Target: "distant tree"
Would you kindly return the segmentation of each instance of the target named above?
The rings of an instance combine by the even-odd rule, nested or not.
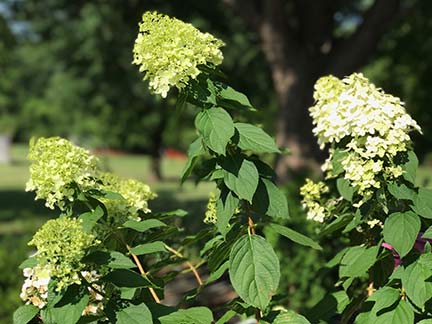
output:
[[[315,160],[322,158],[322,153],[318,150],[312,137],[312,127],[307,108],[312,104],[313,83],[322,75],[331,74],[342,77],[360,69],[368,62],[384,34],[388,31],[394,22],[403,15],[409,5],[399,0],[377,0],[373,1],[351,0],[345,1],[323,0],[318,1],[310,0],[223,0],[227,5],[234,9],[237,14],[242,16],[249,27],[259,35],[259,41],[271,71],[274,89],[278,103],[278,115],[276,121],[276,127],[278,144],[290,148],[292,155],[279,158],[276,164],[276,171],[281,182],[287,179],[289,168],[296,170],[303,168]]]

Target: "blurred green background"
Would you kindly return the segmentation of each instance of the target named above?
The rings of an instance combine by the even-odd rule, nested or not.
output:
[[[312,103],[313,84],[318,77],[330,73],[343,76],[359,70],[386,91],[402,98],[406,103],[407,109],[422,127],[424,135],[414,134],[415,148],[422,162],[418,182],[431,187],[432,169],[432,116],[429,105],[432,80],[432,2],[416,0],[320,0],[256,0],[179,1],[99,0],[92,1],[42,0],[1,0],[0,5],[0,297],[0,323],[11,323],[11,313],[20,304],[19,293],[23,278],[17,266],[30,251],[25,243],[46,219],[57,215],[33,200],[34,194],[23,192],[28,177],[27,142],[31,136],[63,136],[98,153],[107,168],[125,177],[133,177],[149,183],[160,196],[150,205],[153,210],[184,208],[190,212],[188,223],[191,230],[200,226],[209,191],[213,188],[209,183],[197,187],[191,182],[179,187],[178,176],[185,162],[183,153],[194,138],[193,122],[194,110],[190,107],[180,112],[175,109],[175,91],[165,100],[152,96],[132,60],[132,48],[142,13],[147,10],[157,10],[190,22],[203,31],[210,32],[225,41],[223,69],[234,87],[246,93],[259,111],[251,116],[238,116],[258,123],[275,136],[281,146],[289,146],[300,163],[294,163],[290,157],[274,160],[278,175],[290,199],[291,227],[314,236],[316,224],[306,222],[298,200],[298,188],[311,172],[310,167],[319,163],[325,154],[316,149],[306,108]],[[280,289],[289,295],[286,305],[300,311],[313,305],[322,296],[325,286],[332,284],[331,278],[322,278],[315,273],[337,250],[338,242],[324,242],[325,252],[321,253],[292,245],[287,240],[275,241],[282,261],[283,278]]]

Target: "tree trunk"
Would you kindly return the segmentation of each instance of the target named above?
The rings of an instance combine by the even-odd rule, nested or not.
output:
[[[309,116],[307,107],[312,105],[313,84],[315,80],[314,76],[304,68],[304,70],[298,69],[273,70],[272,74],[279,106],[278,114],[276,124],[276,139],[279,146],[288,148],[290,152],[288,155],[282,155],[277,158],[275,166],[278,182],[284,183],[293,178],[293,175],[301,171],[306,171],[319,168],[317,161],[322,161],[324,155],[317,145],[312,133],[312,122]]]

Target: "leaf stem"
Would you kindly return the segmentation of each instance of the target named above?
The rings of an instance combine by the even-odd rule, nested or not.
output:
[[[193,273],[199,285],[202,286],[203,284],[203,282],[198,272],[191,262],[189,261],[185,261],[186,264]],[[181,258],[184,258],[184,255],[182,254],[177,250],[165,244],[165,248],[169,251],[173,253],[175,255]]]
[[[147,279],[147,275],[139,259],[136,254],[133,253],[130,246],[126,243],[124,243],[129,252],[138,268],[142,276]],[[155,291],[152,287],[149,287],[149,290],[152,296],[156,303],[160,304],[161,302]]]

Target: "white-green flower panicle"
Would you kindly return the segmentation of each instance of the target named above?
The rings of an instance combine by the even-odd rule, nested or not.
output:
[[[208,33],[202,33],[192,25],[171,17],[155,12],[147,12],[143,14],[142,21],[139,25],[139,32],[133,50],[133,64],[139,65],[140,72],[145,72],[145,80],[149,79],[149,88],[163,97],[166,97],[170,88],[174,86],[181,90],[187,84],[190,79],[195,79],[200,73],[198,66],[208,64],[218,65],[222,63],[223,55],[220,49],[225,43]]]
[[[57,280],[57,290],[61,290],[74,283],[81,284],[80,272],[85,270],[85,265],[81,261],[90,248],[100,243],[93,234],[87,233],[84,231],[81,220],[75,218],[61,217],[61,218],[50,220],[41,227],[29,243],[37,248],[36,257],[39,265],[49,272],[50,276]]]
[[[95,183],[93,179],[97,170],[98,160],[85,149],[73,145],[70,141],[57,137],[45,138],[31,139],[28,158],[32,163],[30,167],[30,178],[26,185],[26,191],[36,191],[36,199],[46,199],[46,206],[52,209],[57,206],[64,211],[67,202],[74,199],[76,186],[82,191],[93,187]]]
[[[124,199],[102,199],[102,200],[108,211],[108,216],[111,223],[121,224],[127,220],[134,220],[139,221],[141,220],[140,213],[146,214],[151,212],[148,206],[148,201],[158,197],[155,193],[151,191],[149,186],[139,181],[132,179],[122,179],[111,173],[100,173],[100,179],[102,184],[99,188],[103,191],[107,191],[119,193]]]
[[[385,93],[382,89],[376,87],[366,78],[361,74],[355,73],[341,80],[333,76],[321,77],[315,85],[314,99],[317,101],[310,111],[315,127],[313,131],[322,147],[326,144],[338,143],[344,138],[351,138],[351,147],[357,147],[360,154],[371,158],[377,155],[381,157],[386,153],[394,155],[399,151],[404,151],[410,139],[408,133],[413,130],[421,131],[419,126],[406,112],[403,102],[398,98]]]
[[[313,130],[322,148],[326,145],[330,145],[330,157],[324,168],[328,179],[334,177],[330,162],[336,149],[345,152],[339,161],[344,171],[344,176],[364,199],[359,204],[371,197],[374,191],[382,186],[382,181],[396,179],[403,174],[402,168],[395,162],[395,157],[401,152],[405,152],[410,149],[412,144],[409,132],[414,131],[422,132],[416,121],[408,115],[400,99],[386,93],[372,84],[361,74],[355,73],[341,80],[332,76],[323,77],[316,82],[314,97],[317,103],[309,109],[315,126]]]

